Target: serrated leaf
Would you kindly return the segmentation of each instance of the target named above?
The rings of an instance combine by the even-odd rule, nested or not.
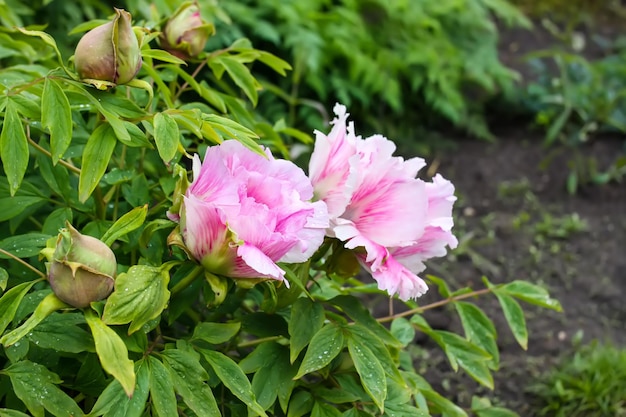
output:
[[[0,299],[0,334],[2,334],[14,318],[18,308],[22,300],[26,294],[37,281],[31,281],[17,285],[6,292]]]
[[[50,144],[53,164],[56,164],[63,156],[71,142],[73,128],[70,104],[68,99],[58,82],[47,76],[44,85],[41,102],[42,109],[41,122],[43,127],[49,129],[50,133]]]
[[[133,395],[136,379],[133,361],[128,358],[128,352],[126,346],[121,338],[98,317],[90,310],[85,310],[85,318],[91,330],[94,339],[96,351],[101,363],[103,369],[114,377],[120,384],[129,397]]]
[[[22,181],[28,165],[29,157],[28,143],[23,125],[18,115],[17,111],[13,102],[9,100],[6,105],[4,119],[0,136],[0,155],[10,188],[10,195],[14,196]]]
[[[170,279],[169,272],[170,265],[166,264],[160,267],[155,267],[147,265],[134,265],[125,273],[120,274],[116,279],[114,291],[107,300],[102,319],[105,323],[113,325],[131,323],[128,331],[131,335],[149,321],[158,317],[167,305],[170,293],[167,287]]]
[[[56,311],[65,308],[71,307],[59,299],[54,293],[50,293],[40,302],[32,314],[21,326],[6,334],[0,339],[0,342],[5,346],[13,345],[25,336],[46,318]]]
[[[111,246],[115,240],[127,234],[143,225],[148,211],[148,205],[143,205],[145,206],[135,208],[122,216],[105,232],[101,239],[107,246]]]
[[[250,382],[243,371],[232,359],[218,351],[212,351],[204,349],[198,349],[215,372],[218,377],[230,391],[253,411],[259,415],[268,417],[263,408],[257,401]]]
[[[56,386],[62,382],[58,375],[48,370],[42,365],[28,361],[22,361],[13,364],[0,372],[1,373],[9,376],[16,396],[25,404],[30,412],[36,417],[44,417],[45,414],[44,409],[51,413],[52,415],[60,417],[70,417],[83,416],[83,413],[75,401]]]
[[[227,342],[238,333],[241,327],[241,322],[223,323],[203,322],[196,325],[191,340],[201,340],[213,344],[218,344]]]
[[[176,397],[172,379],[167,369],[159,360],[152,356],[148,356],[148,362],[150,369],[150,396],[153,407],[156,413],[160,417],[167,417],[178,415]]]
[[[541,286],[525,281],[517,280],[506,284],[499,288],[496,292],[501,293],[503,292],[511,296],[534,305],[536,305],[558,311],[562,311],[562,308],[558,300],[551,298],[547,290]]]
[[[382,413],[384,409],[384,401],[387,395],[387,385],[385,376],[385,372],[379,360],[368,347],[352,338],[348,338],[348,349],[357,371],[361,379],[361,383],[366,391],[370,396]]]
[[[163,351],[162,355],[165,361],[165,365],[170,373],[176,392],[180,395],[187,406],[195,413],[199,416],[214,417],[222,417],[210,387],[204,382],[208,379],[208,375],[197,359],[190,353],[176,349],[171,349]]]
[[[344,344],[344,337],[341,327],[333,323],[325,326],[313,336],[299,369],[294,379],[299,379],[303,376],[327,366],[340,352],[343,348]]]
[[[304,347],[308,344],[316,333],[322,328],[324,321],[324,310],[321,304],[314,302],[307,298],[300,298],[293,304],[288,328],[290,336],[290,360],[292,364],[295,361]]]
[[[503,310],[504,315],[515,338],[522,348],[526,350],[528,342],[528,332],[526,327],[526,323],[523,311],[519,304],[515,299],[508,295],[497,291],[493,291],[498,299]]]
[[[82,158],[81,173],[79,179],[79,200],[84,203],[89,197],[98,184],[105,172],[116,145],[117,139],[111,125],[106,123],[98,126],[89,137],[84,149]]]
[[[156,113],[153,120],[154,128],[154,136],[158,152],[162,160],[167,164],[174,158],[180,144],[180,134],[178,125],[172,117],[166,113]]]

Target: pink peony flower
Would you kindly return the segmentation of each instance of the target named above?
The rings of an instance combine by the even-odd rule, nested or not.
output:
[[[322,201],[310,202],[314,192],[311,183],[302,170],[290,161],[274,159],[268,150],[265,157],[255,153],[233,139],[208,149],[202,164],[196,154],[193,163],[194,179],[186,191],[180,213],[180,226],[184,242],[191,254],[209,271],[234,278],[269,278],[284,281],[284,272],[275,262],[297,263],[306,261],[316,251],[323,241],[325,229],[329,226],[326,204]]]
[[[427,290],[427,284],[416,275],[425,269],[424,260],[432,258],[446,255],[446,247],[455,248],[458,242],[451,231],[453,226],[452,207],[455,200],[453,184],[437,174],[430,183],[416,178],[419,171],[427,164],[420,158],[405,160],[401,157],[394,157],[395,144],[382,136],[377,135],[364,139],[355,135],[353,124],[347,125],[347,115],[345,106],[337,104],[334,109],[336,115],[331,132],[327,135],[317,131],[314,151],[310,161],[309,174],[315,190],[315,196],[327,203],[331,223],[326,235],[338,238],[349,249],[364,248],[355,252],[362,265],[370,272],[381,288],[406,300],[423,295]]]

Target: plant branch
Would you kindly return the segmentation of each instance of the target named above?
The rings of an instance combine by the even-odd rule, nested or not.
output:
[[[204,269],[203,267],[199,265],[194,270],[175,285],[170,291],[173,296],[188,287],[198,276],[200,276]]]
[[[11,253],[0,248],[0,254],[2,254],[10,258],[15,260],[36,273],[42,278],[46,278],[46,274],[39,270],[35,268],[20,258],[19,258]]]
[[[456,296],[447,298],[424,306],[415,308],[407,311],[384,317],[376,319],[379,323],[383,323],[393,321],[394,319],[409,316],[415,314],[420,314],[428,310],[443,306],[452,302],[458,301],[469,298],[486,294],[492,292],[492,288],[485,288],[485,289],[474,291]]]
[[[49,151],[42,147],[38,144],[32,139],[31,139],[29,133],[27,136],[29,144],[38,150],[51,158],[52,158],[52,154]],[[59,159],[58,162],[65,167],[74,172],[80,175],[81,174],[81,170],[75,166],[65,161],[66,160]]]

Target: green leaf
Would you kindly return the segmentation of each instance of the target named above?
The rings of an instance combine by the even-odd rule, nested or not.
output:
[[[394,362],[388,349],[381,339],[366,327],[358,323],[356,323],[346,329],[349,332],[349,336],[358,344],[368,347],[378,359],[389,376],[398,383],[404,385],[404,381],[396,363]]]
[[[22,122],[19,117],[12,100],[9,100],[6,105],[4,120],[0,137],[0,155],[10,188],[11,197],[15,194],[21,183],[27,168],[29,159],[29,154],[28,143]]]
[[[84,149],[82,158],[81,173],[79,179],[79,200],[84,203],[89,197],[98,184],[105,172],[116,145],[117,141],[115,134],[110,124],[105,123],[98,126],[89,137]]]
[[[52,349],[59,352],[82,353],[80,352],[94,351],[94,342],[91,334],[79,326],[85,324],[84,316],[80,313],[66,313],[52,315],[45,319],[40,324],[27,334],[27,338],[36,345],[41,348]]]
[[[410,323],[407,319],[401,317],[393,320],[391,324],[390,330],[392,335],[405,347],[412,342],[415,337],[416,332],[414,327]]]
[[[379,360],[366,345],[359,343],[351,336],[348,340],[348,349],[358,374],[361,378],[361,382],[364,388],[374,401],[374,402],[382,412],[384,409],[384,401],[387,395],[387,385],[385,376],[385,372]]]
[[[496,290],[496,293],[505,293],[511,296],[531,304],[558,311],[562,311],[562,308],[558,300],[551,298],[547,290],[541,286],[525,281],[517,280],[504,285]]]
[[[178,413],[177,408],[177,404],[173,381],[167,369],[162,362],[150,355],[147,360],[150,367],[150,396],[153,407],[159,417],[165,417],[176,416]]]
[[[170,63],[182,65],[187,65],[185,61],[179,58],[178,58],[166,51],[158,49],[142,49],[141,52],[143,58],[147,57]]]
[[[133,395],[136,379],[134,368],[133,361],[128,358],[128,352],[123,340],[98,317],[95,314],[92,310],[85,310],[85,318],[91,330],[94,339],[96,351],[101,363],[103,369],[114,377],[120,384],[129,397]]]
[[[28,361],[22,361],[13,364],[0,372],[1,373],[9,376],[16,396],[23,402],[31,413],[36,417],[44,417],[45,414],[44,409],[53,415],[59,417],[70,417],[83,416],[83,413],[74,400],[56,386],[62,382],[58,375],[51,372],[42,365]]]
[[[259,415],[268,417],[263,408],[257,401],[248,378],[237,364],[232,359],[218,351],[212,351],[200,348],[200,352],[211,366],[218,377],[230,391],[253,411]]]
[[[145,206],[135,208],[118,219],[107,231],[102,237],[101,239],[107,246],[111,246],[115,240],[127,234],[143,225],[148,211],[148,205],[143,205]]]
[[[471,343],[457,334],[451,332],[439,330],[434,330],[430,335],[444,350],[455,372],[459,366],[465,370],[468,374],[478,382],[493,390],[493,378],[487,365],[492,359],[491,355],[479,346]]]
[[[57,297],[54,293],[50,293],[40,302],[32,314],[21,326],[0,338],[0,342],[5,346],[13,345],[29,333],[40,323],[54,312],[60,309],[71,307],[59,299]]]
[[[240,87],[253,104],[255,107],[258,100],[258,94],[257,90],[261,89],[260,85],[256,79],[252,75],[247,67],[236,59],[228,56],[220,56],[215,58],[215,63],[219,63],[224,68],[236,85]],[[213,62],[211,62],[211,66],[213,67]]]
[[[402,348],[403,346],[383,325],[373,318],[369,310],[365,308],[360,300],[353,296],[340,295],[328,300],[333,304],[341,308],[350,318],[366,327],[378,337],[386,344],[393,347]]]
[[[137,363],[136,369],[137,381],[132,396],[127,395],[126,391],[123,389],[118,380],[113,380],[100,395],[88,416],[96,416],[105,415],[108,417],[140,417],[144,415],[149,393],[151,374],[151,370],[144,359]]]
[[[174,158],[180,144],[180,134],[178,125],[172,117],[166,113],[156,113],[153,120],[154,128],[154,136],[158,152],[162,160],[167,164]]]
[[[311,412],[314,402],[313,396],[307,391],[299,391],[293,395],[289,403],[287,417],[301,417]]]
[[[167,287],[170,279],[169,270],[173,265],[165,264],[160,267],[155,267],[147,265],[133,265],[126,273],[122,273],[116,278],[114,291],[107,300],[102,318],[104,322],[111,325],[131,323],[128,331],[131,335],[149,321],[158,317],[166,306],[169,299],[170,293]]]
[[[499,301],[504,313],[504,315],[515,338],[522,348],[526,350],[528,342],[528,332],[526,327],[526,323],[523,311],[519,304],[515,299],[508,295],[495,290],[494,292]]]
[[[491,369],[498,369],[499,363],[499,350],[496,341],[497,334],[494,324],[484,313],[480,308],[473,304],[465,302],[455,302],[454,305],[461,319],[461,321],[467,340],[477,345],[482,348],[492,356],[490,363]]]
[[[8,282],[9,275],[5,268],[0,267],[0,292],[4,292],[6,289]],[[1,330],[0,333],[1,335]]]
[[[307,374],[320,369],[328,365],[340,352],[344,345],[344,338],[342,328],[336,324],[332,323],[325,326],[313,336],[300,367],[294,379],[298,379]]]
[[[299,298],[292,306],[291,316],[288,328],[290,336],[290,360],[292,364],[295,361],[304,347],[309,344],[314,335],[322,328],[324,321],[324,309],[320,303],[316,303],[307,298]]]
[[[1,408],[0,411],[0,417],[30,417],[30,416],[19,411],[9,409]]]
[[[6,292],[0,299],[0,334],[3,334],[9,324],[14,318],[18,308],[22,300],[26,294],[37,281],[30,281],[17,285]]]
[[[426,412],[408,404],[397,404],[393,403],[388,405],[383,416],[390,417],[430,417],[430,414]]]
[[[187,406],[195,413],[199,416],[214,417],[222,417],[210,387],[204,382],[208,380],[208,374],[201,365],[197,357],[190,353],[176,349],[169,349],[162,353],[163,358],[172,378],[176,392],[180,395]]]
[[[321,402],[315,402],[312,410],[311,417],[342,417],[342,413],[336,408],[329,404]]]
[[[41,38],[46,44],[52,47],[55,52],[60,65],[65,69],[63,59],[61,54],[53,37],[47,33],[40,31],[31,30],[27,30],[23,28],[17,27],[16,29],[22,33],[29,36],[33,36]]]
[[[227,342],[239,332],[241,326],[241,322],[221,323],[203,322],[196,325],[191,340],[202,340],[208,343],[214,344],[218,344]]]
[[[259,54],[258,60],[262,62],[267,65],[282,76],[286,76],[286,71],[292,69],[291,65],[287,62],[279,58],[272,54],[265,51],[256,51],[260,53]]]
[[[287,348],[276,344],[274,354],[271,362],[267,361],[262,366],[254,375],[252,381],[252,388],[256,396],[258,403],[265,409],[269,409],[275,403],[277,396],[283,411],[287,408],[290,395],[295,385],[293,378],[296,372],[296,367],[289,362],[289,352]]]
[[[41,250],[46,247],[46,241],[53,236],[39,233],[28,233],[21,235],[8,237],[0,241],[0,248],[13,255],[19,258],[27,258],[38,255]],[[10,259],[7,255],[0,253],[0,259]]]
[[[70,104],[68,99],[58,82],[53,79],[46,77],[43,90],[41,103],[42,109],[41,122],[43,127],[49,129],[50,133],[50,142],[52,158],[53,163],[56,164],[63,156],[70,144],[72,139],[72,118]]]
[[[22,196],[16,195],[16,196],[4,198],[0,198],[0,222],[9,220],[24,212],[28,208],[45,202],[46,200],[38,196]]]

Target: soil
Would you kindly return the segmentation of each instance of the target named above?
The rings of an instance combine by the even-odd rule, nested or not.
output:
[[[501,355],[501,367],[495,374],[495,391],[481,387],[461,370],[455,374],[439,347],[422,334],[417,336],[416,343],[423,351],[423,359],[419,364],[429,381],[440,393],[468,409],[473,395],[488,397],[495,404],[507,407],[524,417],[537,416],[536,398],[527,390],[540,375],[571,353],[576,343],[585,343],[594,339],[626,347],[626,304],[623,299],[626,283],[626,184],[615,183],[582,187],[575,195],[570,195],[565,187],[570,162],[576,155],[596,159],[599,169],[607,169],[617,156],[625,154],[624,136],[595,138],[578,150],[547,149],[542,145],[543,133],[531,131],[526,121],[495,130],[498,140],[492,144],[469,140],[456,141],[458,148],[434,160],[432,168],[455,183],[458,198],[455,215],[455,234],[464,243],[446,258],[432,261],[427,272],[443,278],[454,289],[470,286],[476,289],[484,288],[480,277],[485,276],[495,284],[521,279],[542,285],[563,305],[563,313],[524,305],[529,333],[529,348],[525,352],[515,341],[495,297],[483,296],[474,300],[496,324]],[[528,78],[528,67],[522,57],[529,51],[548,48],[558,42],[538,23],[533,31],[510,31],[503,33],[502,60]],[[426,317],[433,327],[463,334],[459,318],[453,309],[445,307],[426,312]],[[419,303],[425,305],[441,298],[434,287]],[[589,43],[584,55],[592,58],[603,52]],[[602,26],[595,33],[611,37],[611,27]],[[582,29],[587,39],[592,39],[593,29]]]
[[[495,403],[506,406],[524,417],[536,415],[535,401],[527,389],[540,374],[551,367],[573,349],[573,340],[582,337],[582,343],[597,339],[626,347],[626,303],[622,300],[626,287],[626,259],[623,254],[626,243],[626,183],[585,187],[573,196],[566,191],[567,162],[573,155],[563,152],[542,170],[539,163],[550,154],[542,145],[541,136],[517,128],[496,132],[499,140],[490,146],[482,142],[462,141],[458,149],[441,158],[437,171],[454,182],[458,198],[455,221],[457,238],[466,242],[446,259],[431,261],[428,272],[445,279],[452,289],[470,286],[475,289],[484,288],[480,277],[485,276],[495,284],[521,279],[545,286],[553,298],[560,300],[564,311],[560,313],[523,304],[529,330],[529,344],[527,353],[515,342],[495,297],[483,296],[474,300],[496,324],[501,355],[501,369],[495,373],[495,391],[478,386],[464,371],[453,372],[444,355],[432,341],[418,335],[417,342],[428,353],[423,365],[428,381],[447,397],[464,406],[469,406],[472,395],[487,396]],[[623,138],[604,138],[592,142],[581,151],[596,158],[601,166],[606,166],[624,150]],[[463,334],[459,319],[453,309],[443,308],[427,312],[426,316],[432,326]],[[440,298],[435,287],[419,304],[425,305]],[[566,229],[560,222],[569,220],[579,227]]]

